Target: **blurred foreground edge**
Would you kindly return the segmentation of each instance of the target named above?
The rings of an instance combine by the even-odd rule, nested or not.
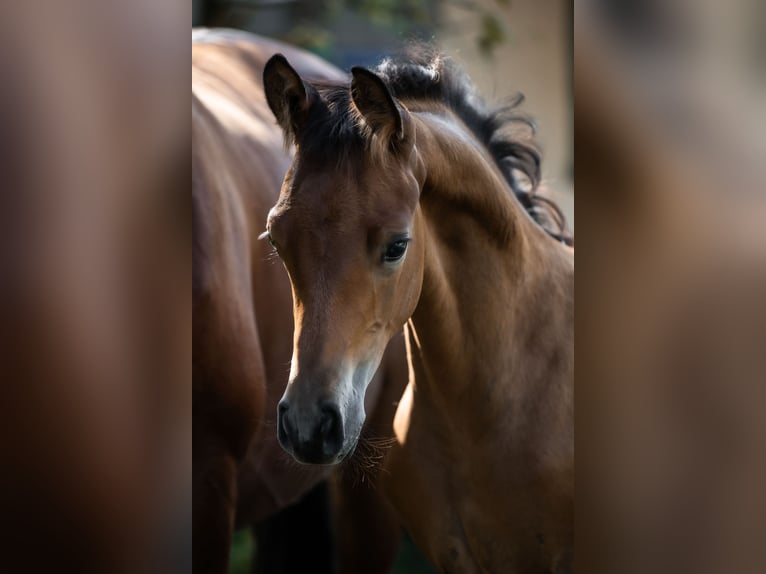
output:
[[[689,43],[713,62],[719,46],[701,32],[718,29],[702,25],[711,13],[688,6],[637,8],[626,23],[598,2],[577,3],[575,31],[575,109],[579,232],[577,342],[577,572],[635,573],[743,573],[763,571],[763,542],[766,535],[766,375],[766,306],[766,251],[762,165],[753,159],[760,143],[753,133],[763,109],[738,110],[752,119],[752,125],[721,125],[731,101],[722,98],[719,108],[708,98],[725,80],[710,72],[707,94],[699,92],[692,66],[707,66],[679,46],[690,29]]]
[[[190,518],[190,388],[190,297],[188,33],[190,7],[170,2],[34,1],[0,5],[0,262],[0,537],[0,572],[171,572],[180,569]]]

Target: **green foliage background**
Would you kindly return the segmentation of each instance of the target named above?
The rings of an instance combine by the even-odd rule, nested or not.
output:
[[[296,19],[290,31],[282,39],[320,54],[326,54],[331,48],[333,37],[329,28],[345,11],[356,13],[375,25],[402,36],[422,36],[425,31],[433,30],[444,24],[440,17],[446,7],[457,7],[464,11],[467,19],[473,20],[478,26],[466,26],[478,30],[473,40],[484,55],[491,56],[496,48],[510,37],[507,20],[497,16],[511,8],[512,0],[496,0],[488,2],[479,2],[475,0],[315,0],[293,2]],[[263,0],[193,0],[193,25],[198,26],[236,26],[234,13],[256,13],[270,3]],[[463,30],[465,22],[461,22]]]

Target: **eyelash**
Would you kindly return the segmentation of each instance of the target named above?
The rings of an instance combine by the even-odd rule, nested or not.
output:
[[[266,239],[269,245],[269,251],[267,255],[267,259],[276,259],[279,257],[279,253],[276,244],[273,240],[268,230],[265,230],[259,237],[259,239]]]

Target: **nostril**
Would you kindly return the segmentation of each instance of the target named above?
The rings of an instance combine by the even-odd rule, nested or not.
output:
[[[325,403],[320,408],[322,415],[319,429],[323,442],[324,449],[328,453],[336,454],[342,448],[343,440],[343,424],[341,415],[338,406],[332,403]]]
[[[333,428],[337,423],[338,416],[333,409],[327,408],[322,408],[322,415],[320,429],[321,434],[324,436],[328,435],[333,429]]]
[[[341,416],[337,406],[331,403],[325,403],[320,408],[322,415],[322,419],[321,428],[324,432],[328,432],[340,423]]]
[[[278,405],[278,419],[277,421],[278,439],[282,446],[289,449],[290,445],[290,432],[288,427],[289,423],[288,422],[287,412],[289,409],[289,404],[283,400]]]

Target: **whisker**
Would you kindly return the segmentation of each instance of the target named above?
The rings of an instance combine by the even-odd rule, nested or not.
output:
[[[268,252],[264,258],[264,261],[271,263],[273,263],[280,260],[277,250],[275,248],[271,247],[270,251]]]
[[[364,435],[359,438],[354,455],[349,459],[347,469],[350,473],[354,485],[366,483],[372,486],[376,484],[380,473],[390,473],[385,467],[384,462],[390,448],[398,441],[393,437]]]

